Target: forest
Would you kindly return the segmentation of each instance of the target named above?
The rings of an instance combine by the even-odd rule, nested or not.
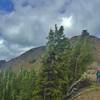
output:
[[[16,72],[13,71],[9,69],[7,70],[1,70],[0,73],[0,100],[68,100],[70,97],[72,92],[71,90],[74,83],[81,79],[82,80],[87,80],[83,78],[82,77],[87,70],[88,67],[92,60],[91,49],[92,46],[90,45],[89,38],[88,34],[82,34],[76,38],[78,39],[76,40],[70,41],[70,39],[66,37],[66,36],[64,33],[64,27],[62,26],[61,25],[59,29],[57,25],[55,25],[55,29],[50,29],[47,39],[46,48],[45,52],[42,56],[42,62],[41,69],[38,73],[36,72],[35,72],[34,68],[30,70],[27,70],[23,68],[21,68]]]

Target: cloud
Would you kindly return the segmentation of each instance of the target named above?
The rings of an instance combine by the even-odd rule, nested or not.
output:
[[[66,36],[71,37],[80,33],[80,31],[84,29],[88,29],[88,30],[91,34],[99,36],[100,27],[99,29],[100,23],[99,17],[100,15],[100,8],[99,10],[100,5],[100,1],[98,0],[58,0],[60,1],[56,0],[12,0],[12,2],[14,5],[14,10],[9,13],[0,13],[0,21],[1,19],[0,26],[0,33],[1,42],[3,39],[3,43],[0,42],[0,55],[2,55],[1,59],[2,58],[11,58],[16,56],[20,54],[33,47],[37,47],[45,44],[46,42],[46,38],[48,34],[50,28],[54,26],[55,24],[62,25],[60,24],[67,25],[68,25],[68,20],[70,17],[70,29],[69,27],[65,27],[65,32]],[[5,54],[1,53],[4,52]]]
[[[71,28],[72,26],[72,22],[73,24],[72,20],[72,16],[68,17],[70,18],[64,17],[62,19],[61,25],[63,25],[65,29],[67,28]]]
[[[12,43],[11,45],[11,43],[9,44],[10,43],[0,38],[0,59],[5,60],[3,59],[10,60],[12,58],[13,58],[20,55],[24,52],[30,49],[31,48],[33,47],[27,47],[29,46],[26,47],[15,44]]]

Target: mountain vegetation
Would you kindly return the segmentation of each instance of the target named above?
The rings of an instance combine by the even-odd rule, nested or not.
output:
[[[83,74],[87,71],[88,65],[91,64],[92,58],[92,54],[91,50],[92,46],[90,44],[89,38],[89,34],[84,34],[88,31],[83,31],[83,34],[79,36],[75,42],[70,42],[70,39],[67,38],[64,33],[64,28],[62,25],[59,29],[56,24],[54,30],[51,29],[48,35],[47,40],[48,40],[46,44],[45,51],[43,54],[43,56],[41,62],[41,67],[38,73],[35,72],[34,68],[33,68],[30,70],[25,69],[21,68],[16,72],[14,72],[9,69],[10,70],[5,70],[0,72],[0,100],[68,100],[71,95],[74,92],[70,91],[74,89],[70,87],[74,86],[73,85],[73,83],[75,83],[79,80],[87,80],[82,78]],[[35,62],[35,60],[31,60],[33,61],[29,63],[31,63]]]

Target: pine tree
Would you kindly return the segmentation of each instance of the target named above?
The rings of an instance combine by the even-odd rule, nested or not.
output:
[[[43,67],[41,75],[41,88],[42,92],[40,93],[44,93],[41,95],[43,96],[43,100],[61,100],[62,96],[61,84],[64,83],[64,81],[65,83],[64,78],[62,79],[63,75],[62,77],[58,75],[61,74],[62,74],[65,69],[61,68],[61,66],[59,66],[61,62],[60,60],[62,59],[60,58],[64,52],[65,50],[69,48],[69,42],[67,38],[65,36],[63,32],[64,30],[63,26],[62,25],[58,31],[56,24],[55,27],[55,31],[51,30],[50,31],[48,38],[47,48],[46,51],[43,61]],[[62,73],[61,73],[60,69],[63,70]],[[60,82],[62,81],[62,83]]]

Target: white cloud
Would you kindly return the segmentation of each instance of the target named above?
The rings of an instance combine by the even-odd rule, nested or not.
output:
[[[99,31],[100,22],[99,18],[100,14],[100,8],[99,10],[100,5],[100,1],[98,0],[12,0],[12,1],[14,5],[14,11],[8,14],[0,14],[0,28],[1,38],[6,42],[2,43],[0,41],[1,48],[7,48],[3,51],[8,53],[11,55],[8,55],[7,53],[6,57],[8,58],[15,55],[16,56],[21,53],[27,50],[25,49],[27,48],[36,47],[45,44],[46,40],[45,38],[47,37],[49,29],[54,25],[57,24],[59,25],[62,24],[65,26],[65,32],[68,37],[71,37],[75,35],[79,34],[82,29],[88,29],[90,33],[94,34]],[[0,55],[2,55],[3,50],[1,53],[0,51]],[[13,51],[13,55],[12,53]]]
[[[0,41],[0,45],[1,45],[5,42],[4,41],[2,38]]]
[[[70,18],[64,17],[62,19],[61,25],[63,25],[65,29],[67,28],[71,28],[72,26],[72,16],[68,17]]]

